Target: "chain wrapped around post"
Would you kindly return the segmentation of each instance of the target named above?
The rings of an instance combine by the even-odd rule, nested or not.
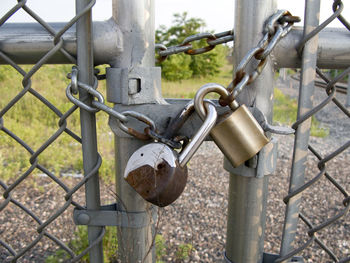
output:
[[[233,80],[226,89],[231,93],[226,99],[221,96],[219,101],[222,106],[228,105],[238,97],[238,96],[245,87],[253,82],[261,73],[267,62],[267,58],[280,40],[288,34],[295,22],[299,22],[300,18],[296,16],[292,16],[290,12],[285,10],[279,10],[267,20],[263,31],[264,35],[257,45],[248,52],[236,68],[234,81]],[[245,70],[248,64],[252,62],[254,59],[259,62],[253,71],[249,75]]]
[[[158,132],[154,121],[145,115],[141,113],[134,111],[127,111],[120,113],[108,106],[104,102],[104,98],[102,94],[96,90],[98,81],[97,77],[95,77],[94,85],[90,86],[84,83],[77,81],[78,69],[75,67],[72,68],[72,73],[68,74],[68,78],[71,78],[71,83],[67,86],[66,93],[67,97],[71,102],[77,106],[82,108],[90,112],[97,112],[101,110],[105,112],[119,121],[119,128],[123,131],[132,136],[141,140],[148,140],[152,138],[149,131],[152,131],[153,134]],[[78,87],[84,89],[91,95],[98,99],[92,101],[92,107],[85,104],[83,99],[79,100],[73,94],[78,94]],[[129,121],[128,117],[132,117],[146,124],[147,126],[143,132],[138,131],[126,125]]]
[[[169,138],[159,133],[153,120],[141,113],[133,111],[128,111],[120,113],[104,103],[104,99],[102,94],[96,90],[97,86],[98,80],[105,78],[105,75],[96,75],[93,87],[77,81],[78,69],[74,66],[71,71],[67,76],[71,81],[66,90],[66,95],[71,102],[80,107],[90,112],[97,112],[101,110],[105,112],[119,121],[118,125],[121,130],[134,137],[141,140],[149,140],[153,139],[165,143],[174,148],[182,148],[185,146],[179,142],[182,141],[186,142],[188,139],[182,136],[174,138]],[[217,45],[233,41],[234,37],[233,29],[219,33],[214,34],[210,33],[202,33],[190,36],[185,39],[182,44],[176,46],[168,47],[162,44],[156,44],[154,49],[159,50],[159,62],[164,61],[169,55],[176,54],[183,52],[190,55],[196,55],[205,53],[216,47]],[[91,95],[98,99],[92,101],[92,106],[86,105],[83,100],[80,100],[73,96],[78,94],[78,87],[79,87],[85,90]],[[138,131],[133,128],[126,125],[129,121],[128,117],[132,117],[147,125],[143,132]],[[208,45],[202,48],[194,49],[192,43],[201,40],[205,38]]]
[[[96,75],[93,87],[77,81],[78,69],[74,66],[71,73],[67,76],[72,80],[66,90],[66,94],[69,100],[76,105],[90,112],[97,112],[101,110],[118,120],[120,129],[130,135],[141,140],[147,140],[154,139],[167,142],[173,147],[175,146],[180,147],[179,140],[170,140],[159,134],[156,126],[153,120],[141,113],[133,111],[128,111],[121,113],[106,105],[102,94],[96,90],[97,88],[98,78]],[[300,21],[299,17],[292,16],[290,12],[283,10],[279,10],[267,20],[263,37],[255,48],[251,49],[242,60],[236,69],[235,78],[227,88],[228,95],[223,98],[222,94],[219,101],[221,106],[226,106],[232,104],[233,102],[244,88],[255,80],[260,74],[266,64],[267,58],[270,54],[278,42],[289,33],[294,23]],[[159,50],[160,62],[165,60],[170,55],[183,52],[192,55],[202,54],[211,50],[217,45],[229,42],[234,40],[234,35],[233,30],[227,31],[215,34],[209,33],[201,33],[187,37],[180,45],[168,47],[158,43],[155,48]],[[85,104],[83,99],[80,100],[73,96],[78,93],[78,87],[83,89],[98,100],[92,100],[92,107]],[[148,125],[143,132],[138,131],[126,125],[129,121],[128,117],[132,117]],[[254,59],[259,61],[254,71],[249,75],[245,70],[246,66]],[[201,40],[205,38],[208,45],[197,49],[193,49],[192,42]]]

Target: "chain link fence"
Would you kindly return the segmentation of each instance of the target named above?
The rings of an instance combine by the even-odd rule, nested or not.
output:
[[[40,259],[31,256],[33,250],[40,243],[40,249],[48,248],[51,242],[68,254],[72,262],[78,261],[103,239],[105,231],[103,227],[97,238],[78,255],[73,252],[64,241],[57,237],[54,229],[62,227],[57,222],[61,216],[71,207],[84,208],[85,204],[79,204],[73,200],[73,196],[78,190],[82,189],[87,181],[94,175],[101,165],[101,157],[93,169],[74,185],[67,185],[58,174],[53,173],[51,167],[47,167],[41,163],[40,159],[42,154],[65,134],[70,137],[72,143],[82,144],[82,138],[68,126],[69,117],[79,108],[74,105],[64,112],[59,109],[36,90],[32,85],[32,78],[51,57],[60,52],[73,64],[77,63],[76,58],[64,49],[63,34],[76,23],[78,19],[89,13],[96,1],[91,1],[86,7],[67,23],[61,30],[57,32],[27,5],[27,0],[20,1],[0,19],[0,27],[4,25],[8,19],[21,9],[30,16],[52,36],[52,48],[33,66],[25,70],[6,54],[0,50],[0,57],[22,76],[22,89],[1,109],[0,117],[2,136],[7,136],[18,144],[21,151],[26,151],[29,155],[28,161],[30,165],[23,173],[16,175],[7,183],[1,178],[0,183],[2,199],[0,204],[1,218],[1,235],[0,239],[1,249],[0,262],[15,262],[21,258],[24,262],[37,261],[45,261],[45,257]],[[48,137],[39,147],[34,147],[21,138],[23,134],[18,134],[17,131],[7,126],[6,119],[10,110],[16,107],[23,98],[29,96],[34,96],[36,105],[41,104],[54,115],[58,125],[57,130],[48,135],[43,130],[43,138]],[[46,182],[45,186],[50,185],[56,191],[62,191],[62,201],[54,204],[61,204],[56,207],[48,206],[48,212],[39,215],[32,206],[37,206],[36,202],[40,198],[34,198],[28,193],[21,193],[22,187],[32,176],[38,172],[51,180],[52,184]],[[8,240],[6,231],[8,230],[16,232],[16,228],[21,229],[16,236],[16,240]],[[13,222],[17,224],[15,228],[10,227],[14,215],[22,220]],[[39,182],[44,180],[37,176],[34,181]],[[21,195],[28,195],[23,203]],[[51,189],[43,189],[43,192],[49,193]],[[50,195],[46,195],[43,199],[47,198],[50,203]],[[25,223],[36,230],[29,230]],[[31,238],[23,238],[23,235],[29,235]],[[7,166],[3,163],[3,170]],[[45,202],[38,202],[43,206]]]
[[[0,234],[0,262],[15,262],[19,260],[24,262],[39,261],[39,258],[31,258],[33,250],[39,247],[41,254],[47,256],[58,248],[66,252],[71,262],[78,261],[101,242],[105,233],[105,227],[97,229],[97,236],[76,255],[67,244],[67,240],[60,238],[55,229],[61,228],[64,223],[60,220],[61,216],[74,208],[85,209],[86,205],[82,199],[83,191],[87,182],[95,176],[103,160],[96,151],[97,161],[89,172],[85,174],[83,178],[72,180],[64,180],[49,167],[41,162],[41,157],[48,148],[57,146],[59,140],[63,137],[68,137],[71,144],[81,145],[82,140],[75,129],[69,125],[69,121],[79,107],[94,115],[97,110],[101,110],[127,123],[126,114],[122,115],[103,104],[103,100],[98,93],[94,93],[97,86],[97,79],[94,85],[78,82],[77,78],[71,82],[77,85],[69,84],[67,91],[69,99],[76,104],[64,111],[60,110],[42,94],[42,90],[32,86],[32,78],[56,53],[61,53],[73,64],[77,64],[77,58],[65,49],[63,34],[77,23],[78,19],[89,13],[95,2],[91,0],[88,5],[57,32],[45,21],[27,6],[27,0],[20,1],[0,19],[0,29],[12,15],[21,9],[29,15],[51,35],[52,47],[35,65],[25,68],[15,63],[13,58],[2,52],[0,46],[0,58],[22,76],[22,89],[0,110],[0,128],[4,136],[17,145],[14,149],[25,152],[28,156],[28,167],[20,174],[13,175],[10,180],[0,179],[0,192],[2,197],[0,201]],[[320,170],[313,178],[304,183],[294,184],[292,174],[290,191],[284,199],[288,209],[298,203],[302,194],[309,191],[312,187],[323,179],[332,185],[331,194],[335,191],[339,192],[342,197],[339,201],[343,207],[330,217],[319,222],[311,219],[316,215],[307,213],[306,209],[299,213],[297,208],[298,227],[300,222],[307,227],[307,240],[295,248],[291,243],[285,246],[286,253],[274,262],[282,262],[291,258],[315,243],[326,253],[333,262],[350,262],[350,255],[339,257],[319,234],[324,230],[337,224],[346,217],[350,207],[350,200],[348,189],[349,182],[338,182],[337,177],[328,171],[327,166],[349,148],[350,140],[338,146],[336,150],[323,155],[317,152],[316,147],[312,145],[308,146],[309,152],[314,156],[315,166]],[[15,128],[7,126],[6,119],[10,111],[19,105],[27,96],[31,96],[35,101],[53,114],[58,125],[57,130],[48,135],[48,139],[37,145],[33,146],[22,137]],[[218,34],[204,34],[186,39],[182,45],[171,48],[158,45],[160,57],[163,61],[167,56],[181,52],[192,54],[199,54],[208,51],[218,45],[232,40],[234,32],[229,31]],[[350,67],[331,80],[320,69],[316,69],[317,74],[323,79],[327,86],[325,90],[326,97],[322,103],[305,112],[300,113],[298,119],[292,127],[297,130],[310,120],[313,115],[333,103],[349,118],[350,112],[336,97],[335,84],[346,77],[350,72]],[[350,25],[341,14],[343,7],[342,1],[335,0],[333,6],[334,14],[330,18],[304,37],[299,46],[299,52],[301,56],[305,45],[335,19],[339,19],[346,29],[350,30]],[[43,187],[40,182],[45,182],[44,187],[49,186],[56,191],[62,192],[62,199],[53,206],[48,205],[43,202],[35,203],[41,198],[50,200],[50,189],[43,189],[44,197],[33,196],[29,193],[22,193],[23,185],[33,181],[33,176],[39,187]],[[78,87],[97,97],[99,101],[92,101],[93,108],[89,108],[88,103],[80,103],[72,94]],[[192,50],[191,42],[205,38],[209,46],[199,50]],[[134,118],[140,118],[152,128],[152,121],[141,116],[134,112],[127,114]],[[297,231],[286,226],[283,235],[284,240]],[[43,214],[38,214],[37,205],[47,206],[47,212]],[[7,231],[17,231],[15,237],[8,238]],[[73,69],[70,79],[76,78],[76,74]],[[139,136],[149,138],[149,134],[139,134]],[[28,195],[24,202],[20,195]],[[297,235],[304,235],[304,231],[299,231]],[[326,239],[338,239],[335,235]],[[285,226],[290,223],[286,217]],[[18,220],[12,219],[15,214]],[[37,177],[38,173],[45,176]],[[82,122],[81,130],[85,128]],[[348,170],[340,172],[347,174]],[[124,129],[130,131],[129,127]],[[137,132],[132,130],[131,134]]]
[[[287,206],[287,213],[291,211],[292,216],[286,218],[282,242],[285,246],[285,255],[274,262],[282,262],[301,252],[316,243],[318,247],[326,253],[333,262],[350,262],[350,257],[345,253],[339,256],[329,244],[332,239],[336,240],[338,236],[328,236],[323,233],[333,227],[339,227],[339,223],[347,224],[347,216],[350,206],[350,199],[348,190],[349,181],[341,182],[340,174],[344,174],[345,176],[349,173],[348,169],[338,172],[333,169],[329,173],[329,167],[339,162],[339,158],[346,158],[343,154],[349,149],[350,143],[347,138],[341,138],[341,144],[334,146],[336,150],[321,154],[319,150],[319,145],[308,145],[308,152],[314,157],[311,163],[308,162],[308,167],[316,167],[320,171],[305,182],[296,180],[301,175],[296,172],[292,173],[288,195],[283,200]],[[346,69],[332,79],[331,79],[320,69],[316,67],[315,69],[304,67],[301,73],[306,78],[307,70],[315,70],[317,75],[325,82],[325,97],[323,101],[311,109],[303,108],[301,99],[299,99],[299,112],[297,120],[291,127],[297,130],[305,129],[305,127],[310,127],[311,117],[322,109],[326,109],[333,104],[349,119],[350,113],[343,102],[337,99],[336,94],[336,84],[340,81],[345,79],[350,72],[350,68]],[[333,212],[327,212],[327,215],[315,213],[315,209],[308,207],[302,207],[300,214],[297,207],[300,205],[302,195],[311,191],[319,183],[329,185],[329,192],[324,198],[323,203],[328,203],[327,195],[335,195],[344,198],[339,200],[339,204],[343,205],[343,208],[338,207],[329,208]],[[350,30],[350,25],[346,19],[342,16],[344,5],[342,1],[335,0],[332,6],[333,14],[323,22],[305,35],[298,46],[298,52],[301,57],[306,44],[321,32],[329,24],[337,18],[344,26],[348,30]],[[300,171],[301,167],[307,162],[305,149],[305,145],[300,145],[301,141],[308,140],[308,135],[304,134],[297,135],[294,146],[295,150],[293,158],[293,169]],[[305,100],[313,101],[313,93],[309,93],[310,97],[304,97]],[[293,237],[303,241],[293,245]],[[302,152],[303,157],[301,162],[298,155],[298,151]],[[304,84],[304,90],[311,87]],[[295,237],[295,233],[299,224],[297,237]],[[299,223],[294,221],[299,217]],[[291,228],[290,224],[296,224]],[[314,202],[315,206],[319,203]],[[339,195],[335,192],[339,191]],[[304,224],[304,228],[300,224]]]

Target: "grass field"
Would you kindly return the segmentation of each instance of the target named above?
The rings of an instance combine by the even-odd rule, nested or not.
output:
[[[58,130],[59,117],[51,111],[41,102],[30,93],[26,93],[4,116],[4,126],[22,139],[35,151],[53,134]],[[32,88],[41,94],[64,114],[73,104],[65,96],[65,90],[69,82],[65,75],[71,70],[71,65],[45,65],[32,77]],[[73,172],[82,173],[81,145],[64,133],[38,157],[39,162],[54,173]],[[0,161],[4,168],[0,170],[0,178],[6,180],[17,177],[30,167],[29,159],[30,155],[26,150],[3,132],[0,132]],[[162,90],[164,98],[193,98],[197,90],[205,83],[214,82],[227,86],[230,82],[232,74],[232,66],[227,64],[222,68],[221,73],[214,77],[192,79],[176,82],[162,81]],[[99,174],[106,180],[110,180],[113,176],[114,155],[113,142],[113,134],[108,127],[108,115],[100,111],[97,115],[98,143],[99,151],[103,158],[103,163]],[[22,76],[9,66],[0,66],[0,80],[2,91],[2,98],[0,102],[0,108],[3,109],[22,89]],[[296,118],[297,102],[284,95],[277,89],[275,93],[274,121],[284,124],[292,124]],[[68,118],[68,128],[80,135],[79,111],[77,111]],[[327,136],[327,131],[318,128],[318,123],[313,119],[312,135],[321,136]],[[105,95],[105,81],[100,81],[98,90]],[[31,66],[23,66],[24,70],[28,71]]]
[[[196,78],[174,82],[169,81],[165,80],[162,80],[162,91],[163,97],[168,98],[194,98],[196,91],[203,85],[210,82],[218,83],[225,86],[229,85],[232,79],[232,65],[227,64],[223,66],[220,72],[217,76],[209,76],[205,78]],[[211,98],[216,97],[213,94]]]

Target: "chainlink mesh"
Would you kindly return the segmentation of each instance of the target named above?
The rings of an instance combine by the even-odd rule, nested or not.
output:
[[[346,157],[345,152],[349,149],[350,141],[346,141],[346,138],[342,138],[340,145],[334,145],[335,150],[329,149],[322,149],[326,154],[320,154],[320,145],[313,145],[309,144],[308,148],[311,155],[308,162],[307,172],[316,170],[320,171],[309,179],[310,174],[307,177],[307,182],[302,185],[292,189],[283,200],[287,206],[293,201],[292,198],[302,194],[310,198],[310,193],[318,195],[322,198],[321,203],[316,202],[316,198],[306,204],[302,203],[301,209],[299,215],[299,223],[297,236],[294,242],[294,248],[290,248],[290,252],[285,256],[279,258],[276,262],[282,262],[299,254],[303,254],[303,250],[315,245],[319,250],[319,254],[329,255],[327,256],[321,256],[322,260],[337,262],[350,262],[350,255],[345,251],[339,251],[339,247],[343,247],[334,241],[340,241],[341,236],[331,231],[332,228],[338,228],[343,229],[349,224],[347,216],[350,206],[350,199],[349,194],[346,188],[349,184],[349,181],[344,181],[341,175],[348,175],[349,168],[338,164]],[[316,67],[316,74],[325,82],[325,96],[324,100],[309,111],[302,114],[292,126],[295,130],[322,109],[326,110],[334,104],[345,116],[345,120],[350,117],[350,112],[341,101],[336,98],[336,84],[350,74],[350,66],[332,79],[328,77],[325,73]],[[350,31],[350,25],[347,21],[341,14],[343,7],[343,1],[335,0],[332,7],[334,13],[324,22],[301,40],[299,47],[300,54],[305,44],[325,28],[330,23],[335,19],[339,19],[346,29]],[[329,193],[317,193],[317,184],[325,184],[329,190]],[[327,195],[335,196],[339,198],[339,203],[328,203]],[[287,229],[289,222],[284,222]],[[326,203],[327,209],[322,208]],[[315,207],[310,207],[311,202]],[[309,167],[317,167],[315,170]],[[297,147],[295,151],[301,150]],[[337,169],[334,168],[338,165]]]
[[[72,207],[84,208],[73,200],[73,195],[84,186],[86,182],[98,169],[101,163],[101,158],[91,173],[83,177],[79,182],[72,186],[67,185],[64,181],[52,172],[50,167],[46,167],[40,163],[40,157],[46,149],[56,142],[65,134],[71,138],[71,143],[81,144],[81,138],[67,126],[67,119],[79,108],[73,104],[66,112],[62,112],[53,104],[32,87],[32,78],[40,69],[55,53],[60,52],[65,55],[72,64],[76,64],[76,58],[67,52],[63,47],[64,42],[62,35],[75,24],[77,20],[91,9],[96,1],[91,1],[85,10],[70,20],[59,32],[55,32],[51,26],[40,18],[35,12],[26,5],[27,0],[20,1],[0,19],[0,27],[20,9],[24,11],[46,30],[52,37],[53,46],[36,64],[26,71],[3,52],[0,51],[1,58],[14,68],[17,72],[23,76],[22,83],[23,88],[6,106],[1,109],[0,116],[0,130],[18,145],[21,150],[29,154],[29,167],[9,184],[0,179],[0,189],[3,198],[0,203],[1,220],[0,253],[0,262],[14,262],[36,249],[40,242],[40,249],[50,248],[48,243],[53,243],[58,247],[64,250],[70,257],[70,261],[75,262],[84,256],[93,247],[101,241],[105,232],[104,228],[97,239],[85,248],[78,256],[61,240],[55,234],[61,226],[56,222],[60,222],[60,216]],[[6,114],[20,102],[26,96],[34,96],[36,102],[42,105],[55,116],[58,124],[57,130],[51,134],[42,138],[49,137],[38,147],[34,147],[22,139],[22,135],[6,125]],[[52,189],[42,189],[48,195],[35,197],[31,192],[22,193],[22,186],[27,183],[32,175],[37,173],[44,174],[49,181],[43,187],[50,185]],[[62,192],[62,199],[51,207],[48,203],[53,202],[48,194],[53,190]],[[40,215],[35,209],[37,205],[47,206],[47,211]],[[15,232],[15,239],[10,240],[6,239],[6,230]],[[38,262],[39,258],[34,258],[29,255],[26,260]],[[20,220],[8,221],[14,213]],[[32,238],[25,241],[23,237],[24,233]],[[29,195],[24,201],[19,201],[23,195]],[[42,201],[37,204],[38,199],[47,199]],[[39,183],[46,180],[42,178]],[[44,257],[39,261],[45,261]]]

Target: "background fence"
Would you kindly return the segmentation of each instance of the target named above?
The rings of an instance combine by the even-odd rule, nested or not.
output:
[[[14,87],[2,87],[19,90],[15,97],[4,96],[0,114],[1,142],[3,170],[18,166],[18,173],[0,178],[1,197],[0,202],[0,260],[6,262],[39,262],[51,254],[64,260],[78,261],[89,252],[91,262],[103,262],[103,237],[107,231],[101,222],[94,224],[90,214],[75,214],[75,223],[88,225],[88,244],[83,244],[76,256],[61,231],[67,223],[66,218],[73,211],[95,211],[104,208],[106,217],[111,215],[122,222],[103,221],[107,225],[118,226],[119,259],[125,262],[155,262],[154,252],[150,248],[153,244],[156,211],[139,197],[120,179],[129,156],[144,142],[116,133],[117,193],[117,206],[101,206],[98,173],[102,160],[97,150],[97,142],[95,113],[99,109],[112,115],[111,126],[118,115],[120,103],[131,105],[126,109],[139,110],[134,104],[162,102],[162,98],[151,97],[131,99],[122,92],[120,101],[114,99],[116,95],[110,89],[109,99],[116,104],[115,110],[103,106],[103,98],[99,97],[97,105],[94,97],[99,96],[90,89],[97,89],[97,80],[105,77],[95,75],[91,11],[95,1],[77,1],[77,15],[66,24],[54,25],[45,22],[27,6],[27,1],[18,1],[0,20],[0,62],[11,66],[22,78],[22,83],[14,83]],[[340,165],[335,174],[329,172],[329,166],[333,166],[348,157],[350,141],[346,138],[340,139],[333,149],[322,149],[322,145],[309,145],[310,117],[333,104],[349,119],[349,112],[342,101],[337,100],[335,85],[350,73],[349,60],[346,55],[330,60],[333,52],[341,53],[348,43],[345,39],[341,47],[334,47],[322,52],[317,52],[317,47],[332,46],[332,36],[347,36],[350,26],[342,14],[343,2],[335,0],[332,7],[335,14],[320,25],[316,14],[321,1],[306,1],[304,33],[301,39],[296,30],[288,35],[285,42],[276,47],[275,58],[278,67],[301,67],[298,118],[292,127],[296,130],[289,193],[283,200],[286,204],[286,209],[280,256],[263,256],[263,233],[257,237],[255,229],[265,225],[265,210],[254,209],[254,205],[266,206],[266,197],[256,197],[259,202],[247,208],[243,216],[248,223],[242,226],[232,216],[233,211],[242,211],[249,199],[234,200],[230,197],[227,240],[226,262],[282,262],[302,253],[307,247],[315,244],[328,255],[324,262],[350,262],[349,252],[340,251],[333,245],[338,237],[324,235],[330,227],[349,226],[348,211],[350,206],[349,189],[349,178],[340,175],[349,175],[349,169]],[[122,46],[111,46],[113,57],[106,51],[95,59],[99,64],[108,63],[112,66],[106,74],[107,82],[114,82],[120,68],[151,68],[154,64],[153,23],[141,15],[145,9],[153,15],[153,1],[113,1],[114,15],[118,27],[112,26],[119,33],[124,31]],[[258,4],[254,1],[237,1],[235,20],[235,58],[237,64],[249,49],[256,45],[261,36],[264,21],[275,11],[273,1],[262,1]],[[75,92],[74,85],[79,88],[79,101],[58,109],[54,102],[47,100],[49,87],[33,86],[32,80],[46,63],[63,63],[77,65],[77,70],[73,69],[67,82],[69,95]],[[260,88],[273,83],[272,63],[269,62],[262,75],[242,96],[242,101],[251,106],[254,102],[271,120],[271,108],[270,91]],[[26,38],[33,38],[30,45],[39,49],[16,50],[15,46],[21,46],[21,42],[11,41],[12,26],[5,22],[21,8],[36,21],[36,25],[25,29],[23,33]],[[310,191],[319,183],[329,185],[329,194],[337,196],[340,201],[327,205],[328,210],[302,206],[302,195]],[[253,185],[252,192],[266,188],[268,180],[253,178],[248,179],[241,173],[231,169],[230,193],[246,185]],[[62,178],[62,170],[74,170],[74,163],[68,164],[72,157],[64,150],[82,147],[82,157],[84,176],[80,178]],[[327,84],[324,100],[318,105],[313,105],[315,73]],[[57,124],[56,129],[42,127],[39,135],[27,131],[39,126],[34,120],[44,113],[50,115]],[[20,114],[28,114],[28,109],[22,105],[29,104],[41,108],[37,117],[33,111],[33,123],[21,123]],[[38,45],[39,40],[27,35],[36,26],[49,37],[44,48]],[[339,19],[346,30],[323,36],[322,32],[333,33],[324,28],[334,19]],[[345,69],[332,79],[328,78],[320,68],[333,68]],[[146,55],[139,50],[129,43],[137,42],[150,44]],[[239,13],[256,12],[255,20],[247,21]],[[41,145],[33,144],[29,136],[40,136]],[[51,166],[57,159],[65,164],[54,170]],[[28,162],[16,164],[18,155],[24,155]],[[53,200],[52,190],[61,193],[61,200]],[[9,118],[18,118],[17,125],[7,124]],[[247,231],[244,238],[237,240],[239,231]],[[126,29],[136,29],[137,33],[125,35]],[[256,225],[250,224],[255,216],[262,222]],[[157,73],[148,73],[146,78],[157,78]],[[23,192],[29,186],[41,190]],[[64,250],[66,254],[53,254],[56,249]],[[309,172],[317,167],[318,171],[312,177]],[[172,109],[176,114],[182,105]],[[136,15],[125,17],[124,13],[131,13]],[[75,113],[80,106],[80,118]],[[64,152],[64,158],[58,157],[60,152]],[[45,213],[41,213],[42,206],[46,206]],[[296,41],[298,52],[293,51]],[[328,202],[326,194],[322,204]],[[148,37],[139,39],[145,32]],[[80,119],[80,129],[75,128]],[[297,262],[302,262],[300,258],[293,258]]]
[[[349,24],[341,14],[343,7],[342,1],[334,1],[332,8],[334,14],[325,21],[319,25],[318,19],[314,14],[320,11],[320,1],[311,1],[306,3],[305,12],[305,16],[304,35],[297,48],[299,53],[302,57],[302,70],[301,74],[298,115],[297,121],[292,126],[296,131],[292,170],[290,181],[290,186],[288,195],[283,199],[287,206],[281,251],[282,257],[275,262],[281,262],[285,259],[300,252],[314,242],[329,255],[330,258],[336,262],[346,262],[350,260],[348,256],[340,258],[326,244],[317,234],[328,227],[340,220],[345,216],[349,209],[349,196],[345,188],[342,187],[337,180],[336,174],[332,175],[327,170],[327,166],[346,150],[349,146],[349,142],[344,138],[341,143],[335,150],[331,150],[322,156],[316,149],[318,147],[309,144],[309,133],[304,130],[310,130],[311,121],[310,117],[314,115],[321,109],[325,107],[330,103],[334,103],[349,118],[349,112],[344,105],[335,97],[336,91],[335,84],[346,77],[349,72],[350,68],[348,68],[331,80],[325,76],[317,66],[317,53],[318,41],[317,34],[321,31],[331,22],[337,18],[341,21],[344,26],[349,30]],[[339,210],[333,214],[328,214],[327,216],[319,215],[321,219],[315,220],[315,213],[306,208],[302,211],[299,210],[302,192],[310,190],[320,179],[330,182],[330,192],[334,195],[334,191],[339,191],[344,198],[338,202],[343,204],[344,208]],[[316,106],[313,105],[314,85],[315,72],[328,84],[325,90],[326,95],[323,101]],[[295,239],[298,222],[300,219],[307,227],[307,234],[309,238],[303,244],[292,250],[292,245]],[[305,180],[305,172],[307,160],[307,150],[316,157],[315,161],[319,171],[313,178]],[[307,215],[305,211],[309,211]]]

